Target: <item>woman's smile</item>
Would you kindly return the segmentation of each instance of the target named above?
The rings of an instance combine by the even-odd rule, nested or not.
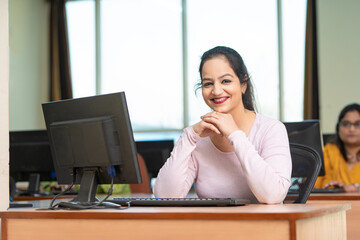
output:
[[[210,99],[216,104],[221,104],[228,100],[230,98],[228,97],[219,97],[217,98]]]

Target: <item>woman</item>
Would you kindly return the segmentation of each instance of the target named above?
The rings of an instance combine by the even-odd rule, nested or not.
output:
[[[174,148],[170,157],[159,172],[153,190],[155,197],[186,197],[191,187],[195,182],[196,192],[199,197],[236,198],[243,198],[248,199],[253,203],[281,203],[284,199],[290,186],[291,168],[291,160],[287,133],[285,127],[281,122],[266,117],[254,111],[253,94],[252,84],[245,65],[240,55],[233,49],[220,46],[205,52],[202,57],[199,70],[201,79],[200,86],[205,103],[213,110],[202,117],[200,121],[192,126],[185,128]]]
[[[359,191],[360,177],[360,163],[359,165],[360,157],[360,104],[354,103],[344,107],[339,115],[336,127],[336,140],[332,143],[328,143],[324,148],[324,154],[325,176],[318,179],[315,185],[318,188],[338,187],[342,188],[347,192],[355,192]]]

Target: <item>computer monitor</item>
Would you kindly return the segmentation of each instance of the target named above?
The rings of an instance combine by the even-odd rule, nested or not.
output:
[[[174,140],[166,139],[162,140],[144,141],[136,141],[137,151],[141,154],[145,161],[149,176],[150,180],[152,179],[150,178],[156,178],[160,169],[164,164],[166,161],[170,156],[170,154],[174,147]]]
[[[284,122],[285,127],[286,127],[290,143],[294,143],[306,145],[311,147],[318,152],[321,158],[321,162],[322,162],[320,171],[318,176],[324,176],[325,174],[324,166],[323,151],[323,142],[320,125],[320,120],[305,120],[298,122]],[[297,169],[293,169],[293,173],[298,170]]]
[[[336,143],[336,139],[337,137],[336,133],[326,133],[328,134],[323,134],[323,142],[324,146],[328,143]]]
[[[10,159],[9,164],[10,172],[10,176],[15,182],[24,181],[30,182],[27,191],[16,193],[19,195],[35,195],[40,194],[40,181],[55,181],[56,179],[55,172],[50,147],[46,130],[27,130],[23,131],[9,131],[9,151]]]
[[[141,177],[136,148],[124,91],[117,93],[43,103],[42,106],[57,178],[59,184],[71,184],[74,182],[81,185],[77,197],[72,201],[78,204],[92,204],[97,202],[95,197],[97,185],[114,183],[121,184],[134,184],[141,183]]]

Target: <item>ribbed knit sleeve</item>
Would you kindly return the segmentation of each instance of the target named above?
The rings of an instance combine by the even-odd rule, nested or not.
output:
[[[281,203],[284,199],[290,186],[291,170],[292,165],[287,134],[286,130],[282,123],[278,122],[274,122],[273,125],[262,129],[257,133],[262,136],[257,148],[260,152],[256,150],[254,145],[249,140],[243,132],[239,130],[232,133],[228,138],[233,147],[242,168],[249,187],[259,202],[271,204],[276,203]]]

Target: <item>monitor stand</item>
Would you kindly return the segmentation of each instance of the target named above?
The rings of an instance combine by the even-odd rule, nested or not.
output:
[[[69,201],[61,202],[57,203],[58,208],[75,209],[83,209],[92,208],[90,207],[96,205],[100,202],[99,201],[96,197],[96,191],[98,183],[96,178],[97,176],[97,168],[86,168],[85,170],[84,168],[81,177],[80,188],[76,197]]]
[[[23,192],[19,192],[15,195],[20,196],[35,196],[33,197],[40,196],[47,196],[51,194],[47,193],[40,193],[40,174],[36,173],[32,173],[29,177],[29,185],[27,191]]]
[[[76,197],[72,200],[73,202],[84,203],[94,203],[98,201],[96,198],[96,192],[98,183],[97,180],[97,169],[95,168],[90,168],[88,169],[84,169],[82,175],[80,184],[80,188]]]

